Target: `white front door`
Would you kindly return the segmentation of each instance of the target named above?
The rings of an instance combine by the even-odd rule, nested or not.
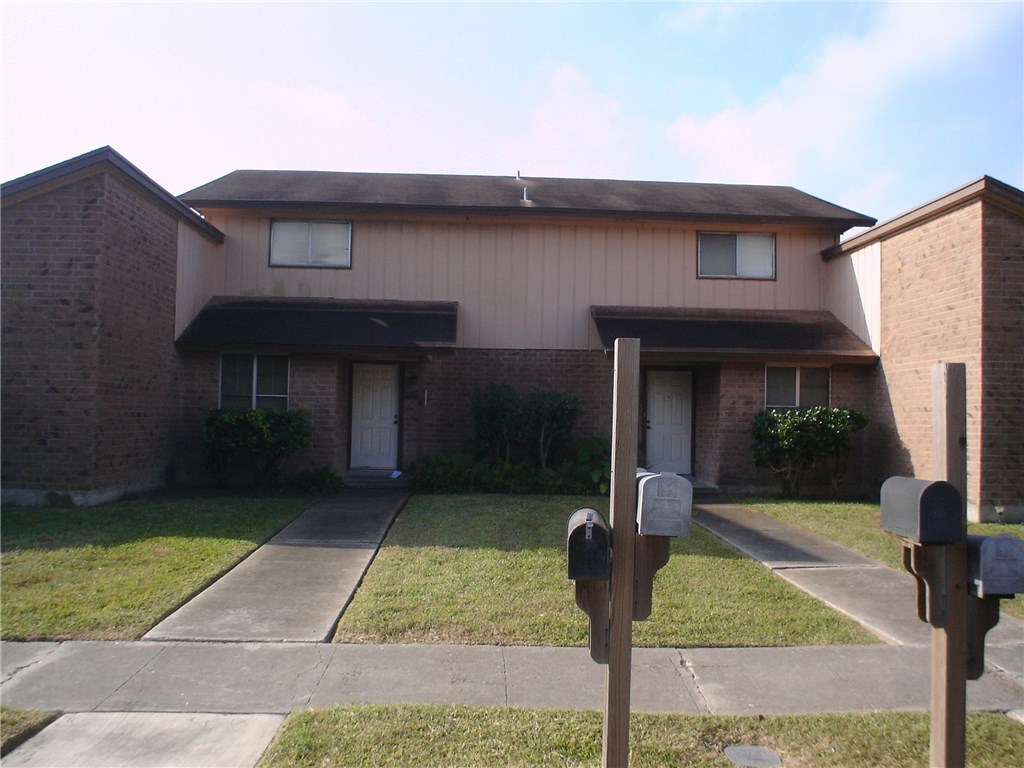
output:
[[[399,416],[399,366],[392,364],[354,364],[352,383],[351,469],[396,469],[398,461]]]
[[[688,371],[652,371],[647,371],[646,458],[646,468],[653,472],[671,472],[684,475],[692,474],[691,455],[692,415],[692,373]]]

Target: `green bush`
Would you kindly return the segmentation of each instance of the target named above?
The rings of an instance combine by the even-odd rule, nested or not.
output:
[[[580,399],[575,395],[550,391],[536,391],[525,396],[522,401],[522,408],[526,429],[525,440],[535,446],[539,465],[542,470],[547,469],[550,457],[565,448],[580,413],[581,407]]]
[[[298,452],[308,444],[310,433],[309,417],[305,412],[274,409],[246,409],[242,410],[210,410],[204,416],[203,435],[207,453],[208,466],[217,474],[219,482],[223,483],[236,472],[247,469],[251,475],[252,483],[259,487],[268,487],[274,483],[281,464],[285,458]]]
[[[863,412],[854,408],[815,407],[807,409],[767,409],[756,415],[753,425],[753,453],[755,466],[771,469],[781,483],[784,495],[799,498],[806,475],[820,460],[825,465],[830,494],[837,495],[842,479],[842,462],[851,447],[852,434],[867,425],[868,419]]]
[[[580,399],[575,395],[544,390],[536,391],[521,397],[508,385],[492,384],[473,398],[471,411],[473,420],[475,447],[495,464],[532,463],[544,470],[555,460],[564,457],[572,431],[581,411]]]
[[[522,412],[522,404],[518,396],[509,386],[492,384],[473,398],[471,409],[474,428],[474,435],[477,445],[492,461],[508,463],[513,460],[513,448],[517,446],[521,439],[523,417]]]

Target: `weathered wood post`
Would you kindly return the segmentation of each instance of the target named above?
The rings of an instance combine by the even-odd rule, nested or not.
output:
[[[933,768],[964,768],[966,755],[967,595],[967,543],[962,542],[937,548],[939,577],[946,600],[944,627],[932,629],[930,763]],[[967,479],[966,450],[966,366],[962,363],[939,363],[934,366],[932,374],[933,396],[933,447],[935,479],[947,481],[959,491],[963,506],[962,513],[966,521]]]
[[[611,570],[609,652],[606,674],[602,768],[626,768],[629,760],[629,734],[634,567],[636,528],[636,474],[638,439],[639,397],[639,339],[617,339],[615,343],[613,390],[612,463],[610,514],[613,565]]]

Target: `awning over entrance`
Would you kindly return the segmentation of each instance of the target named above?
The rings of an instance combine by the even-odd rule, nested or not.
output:
[[[605,349],[613,349],[615,338],[640,338],[642,353],[681,360],[708,361],[742,359],[772,361],[840,363],[869,365],[877,363],[878,355],[828,311],[775,311],[592,306],[591,314]]]
[[[457,334],[457,302],[350,301],[319,299],[284,299],[215,297],[201,310],[175,342],[183,350],[218,350],[243,347],[249,348],[364,349],[436,349],[454,348]]]

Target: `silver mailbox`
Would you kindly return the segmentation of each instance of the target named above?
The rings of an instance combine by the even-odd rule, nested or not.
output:
[[[638,472],[637,508],[637,523],[639,535],[658,536],[683,537],[689,536],[691,524],[693,491],[692,486],[686,478],[670,473],[651,474]]]
[[[968,536],[968,588],[970,592],[980,598],[1011,596],[1024,593],[1024,541],[1010,534],[1000,534],[995,536]]]

